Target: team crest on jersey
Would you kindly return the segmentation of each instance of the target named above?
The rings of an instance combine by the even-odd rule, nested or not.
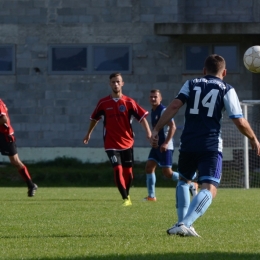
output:
[[[156,115],[155,118],[156,121],[158,119],[158,115]]]
[[[121,112],[125,112],[126,108],[124,105],[120,105],[119,108],[120,113]]]

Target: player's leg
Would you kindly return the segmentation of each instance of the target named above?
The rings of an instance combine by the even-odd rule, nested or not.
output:
[[[167,230],[167,233],[171,235],[189,236],[200,237],[192,225],[197,219],[203,215],[211,204],[212,202],[213,194],[217,195],[216,194],[217,188],[212,184],[207,183],[203,183],[201,189],[201,190],[194,198],[191,203],[187,213],[183,220],[180,222],[176,224],[171,228]]]
[[[145,168],[146,176],[146,182],[148,194],[148,196],[143,199],[146,201],[156,201],[155,187],[156,183],[156,176],[155,171],[158,164],[159,158],[159,148],[152,148],[149,153]]]
[[[16,167],[23,180],[25,181],[28,187],[28,196],[30,197],[34,196],[37,189],[38,188],[36,184],[34,184],[28,171],[26,167],[21,161],[18,156],[16,144],[14,135],[9,136],[9,135],[0,134],[0,142],[1,154],[9,157],[10,163]]]
[[[114,180],[117,187],[124,201],[123,203],[128,199],[127,194],[125,182],[123,175],[123,169],[121,161],[121,156],[119,151],[111,150],[107,150],[106,152],[111,163],[113,168],[114,174]]]
[[[191,179],[192,179],[196,170],[197,165],[196,162],[196,157],[192,154],[190,157],[190,153],[186,153],[180,152],[179,156],[178,167],[178,171],[181,172],[180,175],[180,179],[177,184],[176,189],[176,205],[178,220],[178,222],[182,221],[186,214],[188,210],[190,203],[190,190],[189,192]],[[174,234],[174,232],[172,233],[172,230],[175,225],[173,227],[167,230],[167,234]]]
[[[173,163],[172,159],[174,150],[170,150],[170,149],[164,152],[160,152],[158,155],[159,159],[158,165],[162,168],[162,172],[165,177],[174,181],[178,181],[179,177],[179,173],[174,171],[172,171],[172,163]]]
[[[129,196],[129,191],[133,180],[133,176],[132,167],[123,167],[123,175],[125,182],[126,186],[127,196]]]
[[[206,152],[201,158],[198,165],[199,175],[199,180],[198,178],[199,183],[202,183],[200,192],[195,197],[191,203],[187,213],[185,217],[182,221],[188,227],[192,225],[197,219],[203,215],[211,204],[217,193],[217,188],[219,185],[221,179],[222,169],[222,152]]]
[[[167,151],[162,153],[162,157],[160,161],[160,165],[163,167],[167,167],[167,166],[171,168],[172,166],[172,159],[174,151],[175,150],[167,150]],[[165,172],[163,168],[163,173],[165,177],[170,178],[174,181],[179,181],[179,173],[171,170],[171,173],[169,170],[165,169]],[[193,197],[198,194],[197,193],[198,187],[197,183],[193,182],[190,182],[189,185],[189,189],[190,193],[192,196]],[[196,178],[196,173],[195,173],[192,179],[192,180]]]
[[[196,171],[192,179],[193,181],[189,184],[189,190],[192,197],[195,197],[198,193],[198,183],[193,180],[196,178],[197,174]]]
[[[168,179],[170,179],[174,181],[178,181],[179,179],[179,174],[178,172],[174,172],[171,167],[165,166],[161,166],[163,175]]]
[[[178,182],[176,188],[176,211],[177,209],[178,222],[182,221],[186,214],[188,210],[190,203],[190,197],[189,188],[190,186],[186,179],[181,178]]]
[[[147,162],[146,163],[145,169],[146,175],[146,181],[148,196],[144,198],[144,200],[151,201],[156,201],[155,188],[156,180],[156,176],[155,172],[157,164],[157,162],[151,159],[150,155],[149,158]]]
[[[127,195],[129,202],[130,200],[131,202],[129,193],[130,189],[133,179],[133,163],[134,159],[133,152],[133,148],[132,148],[119,152],[121,153],[121,157],[123,170],[123,177],[125,182]]]
[[[180,177],[178,172],[173,172],[171,166],[172,168],[172,164],[173,150],[167,150],[167,151],[160,153],[160,160],[159,165],[162,169],[164,176],[178,182],[176,188],[176,204],[178,219],[183,219],[188,209],[190,201],[189,188],[189,184],[185,181],[179,180],[179,176]]]
[[[169,233],[173,233],[181,235],[194,236],[199,236],[191,226],[196,220],[204,214],[211,204],[213,199],[216,195],[218,186],[220,182],[222,169],[222,153],[218,152],[204,152],[206,153],[200,154],[200,158],[198,162],[199,177],[198,179],[199,183],[202,183],[201,189],[197,196],[195,196],[190,205],[187,213],[183,220],[176,226],[167,231]]]
[[[12,156],[9,156],[10,161],[12,165],[13,165],[17,168],[19,173],[22,178],[26,183],[28,187],[28,195],[29,197],[33,197],[34,196],[36,191],[38,188],[38,186],[34,183],[33,182],[31,178],[30,174],[27,168],[21,161],[18,155],[19,154],[16,154]]]

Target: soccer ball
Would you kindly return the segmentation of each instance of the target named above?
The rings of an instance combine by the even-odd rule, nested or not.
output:
[[[243,59],[244,64],[247,69],[251,72],[256,73],[260,73],[260,46],[253,46],[249,48],[248,48],[245,53]]]

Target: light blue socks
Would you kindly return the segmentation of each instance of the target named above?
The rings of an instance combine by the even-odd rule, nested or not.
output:
[[[172,180],[174,181],[178,181],[179,179],[179,173],[178,172],[174,172],[173,170],[172,175]]]
[[[178,222],[182,222],[188,210],[190,203],[190,195],[189,190],[190,184],[187,183],[183,181],[179,180],[176,187],[176,205],[178,218]]]
[[[155,196],[155,191],[156,177],[155,173],[150,173],[152,174],[146,174],[146,181],[148,193],[148,196],[154,198]]]
[[[183,222],[185,226],[189,227],[201,216],[202,216],[211,204],[212,202],[212,195],[210,191],[206,189],[204,189],[200,191],[197,196],[195,196],[190,204],[188,211],[185,217],[181,221],[179,218],[179,222]]]

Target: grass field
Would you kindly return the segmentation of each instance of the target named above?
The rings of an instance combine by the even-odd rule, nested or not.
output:
[[[133,187],[131,191],[132,207],[122,207],[119,193],[115,187],[93,188],[89,187],[85,188],[53,188],[40,187],[35,197],[31,198],[26,197],[26,188],[16,187],[0,188],[0,260],[17,259],[31,260],[42,259],[54,260],[59,259],[71,260],[88,259],[132,259],[136,260],[167,259],[223,259],[227,260],[232,259],[260,259],[260,201],[259,190],[255,189],[246,190],[238,189],[220,189],[217,197],[206,214],[195,223],[196,230],[203,238],[169,236],[165,232],[176,220],[174,194],[175,188],[157,188],[157,202],[145,202],[141,200],[146,194],[146,189]]]

